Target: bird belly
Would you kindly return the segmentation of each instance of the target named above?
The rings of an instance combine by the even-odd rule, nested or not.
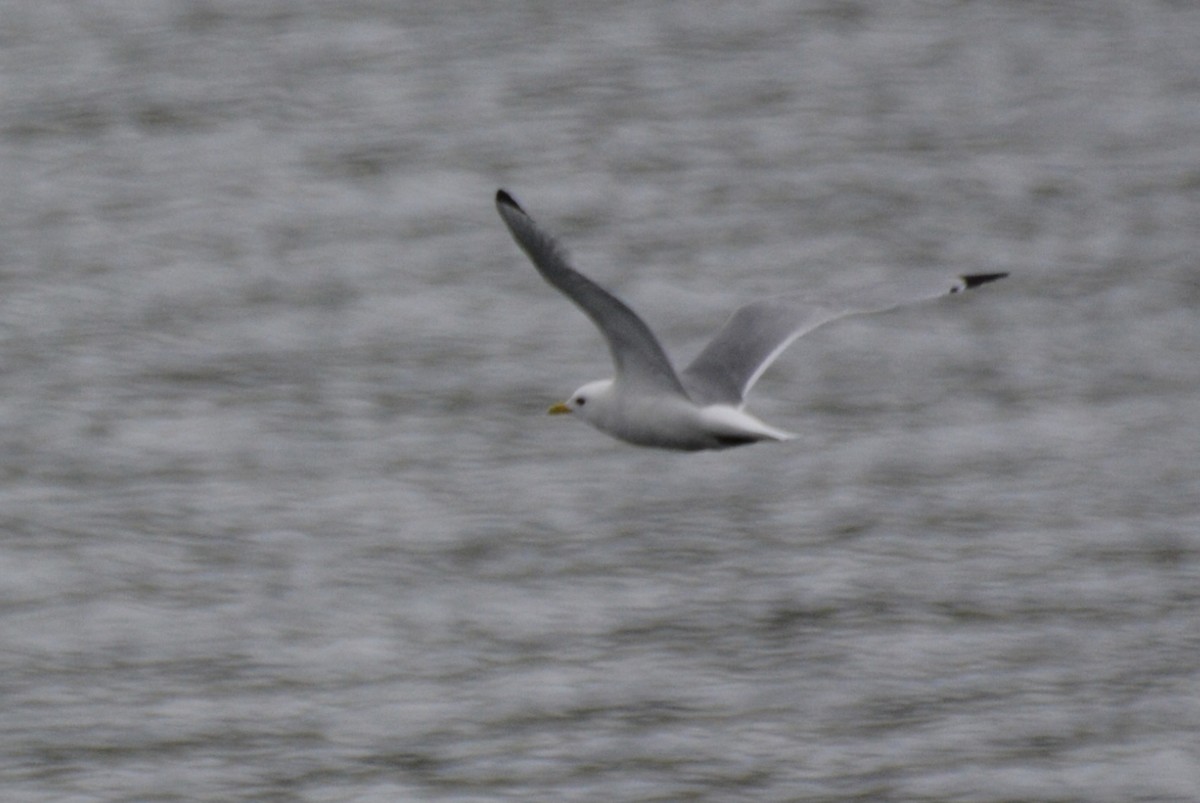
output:
[[[684,399],[657,400],[650,402],[633,402],[620,406],[618,414],[607,420],[601,419],[591,422],[598,428],[610,435],[631,444],[648,447],[688,451],[723,449],[749,444],[764,440],[786,440],[790,434],[772,428],[750,415],[725,405],[717,405],[701,408]]]

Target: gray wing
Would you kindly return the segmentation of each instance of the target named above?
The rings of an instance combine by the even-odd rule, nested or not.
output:
[[[607,341],[616,370],[617,378],[627,384],[685,395],[682,385],[663,349],[648,326],[625,304],[568,265],[564,250],[554,238],[538,226],[507,192],[499,189],[495,199],[497,210],[516,241],[545,280],[565,295],[588,315]]]
[[[963,275],[952,280],[918,277],[884,283],[822,297],[792,297],[754,302],[738,309],[713,339],[683,372],[681,378],[690,398],[701,404],[726,404],[740,406],[749,390],[771,364],[795,339],[827,322],[849,315],[877,312],[962,291],[1005,277],[1007,273]]]

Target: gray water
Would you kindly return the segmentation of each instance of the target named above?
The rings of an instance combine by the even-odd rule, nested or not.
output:
[[[0,782],[4,801],[950,801],[1200,801],[1200,7],[1191,2],[512,2],[9,0],[0,4]],[[543,410],[585,381],[608,375],[607,352],[585,318],[538,278],[494,214],[491,195],[503,185],[570,244],[578,264],[641,310],[679,360],[690,356],[741,300],[907,274],[1012,271],[1012,278],[963,297],[830,325],[796,343],[757,387],[750,408],[798,440],[707,455],[636,450]]]

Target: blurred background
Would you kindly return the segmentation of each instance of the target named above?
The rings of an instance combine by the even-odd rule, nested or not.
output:
[[[1200,425],[1200,5],[1165,1],[472,2],[468,0],[0,0],[0,700],[0,783],[5,801],[1195,800],[1200,784],[1200,483],[1196,478]],[[584,317],[537,276],[495,216],[491,197],[502,185],[572,248],[577,265],[638,309],[682,363],[739,303],[761,296],[848,286],[911,273],[1012,272],[978,293],[830,325],[797,342],[755,389],[751,409],[798,440],[712,454],[666,454],[623,445],[544,408],[611,369],[602,342]]]

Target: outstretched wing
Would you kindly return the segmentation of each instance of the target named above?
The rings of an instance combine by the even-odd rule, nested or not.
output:
[[[554,238],[538,226],[507,192],[499,190],[496,195],[497,210],[516,241],[545,280],[565,295],[589,316],[606,340],[615,365],[617,379],[631,386],[649,387],[684,395],[684,390],[666,354],[650,329],[628,306],[569,265],[563,248]]]
[[[753,302],[738,309],[713,339],[683,372],[681,378],[690,397],[699,404],[725,404],[740,406],[752,386],[772,363],[795,339],[827,322],[849,315],[882,311],[962,291],[1005,277],[1007,273],[964,275],[952,280],[919,277],[883,283],[822,297],[791,297]]]

